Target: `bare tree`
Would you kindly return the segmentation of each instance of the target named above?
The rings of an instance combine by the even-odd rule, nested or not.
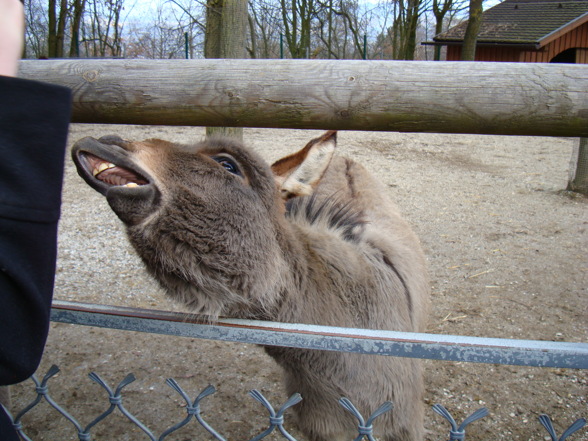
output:
[[[251,58],[277,58],[280,54],[280,34],[284,33],[281,24],[282,16],[280,3],[276,1],[266,0],[250,0],[250,13],[248,18],[249,30],[249,46],[247,49]]]
[[[364,43],[364,36],[367,32],[367,27],[366,16],[361,16],[359,4],[356,0],[341,0],[335,4],[331,0],[325,5],[324,10],[327,15],[327,40],[323,38],[323,42],[326,46],[328,54],[328,58],[366,58]],[[348,53],[346,48],[349,44],[352,48],[352,52]]]
[[[118,57],[122,56],[122,26],[121,15],[124,0],[88,0],[89,18],[82,23],[82,39],[81,41],[84,45],[86,54],[95,57]]]
[[[393,58],[392,42],[390,30],[395,19],[396,12],[395,9],[395,3],[384,0],[377,4],[372,14],[377,18],[370,23],[375,35],[372,47],[372,57],[382,59],[389,59]]]
[[[282,11],[283,28],[285,37],[290,54],[292,58],[305,58],[309,57],[311,36],[311,24],[316,12],[315,7],[315,0],[291,0],[288,5],[285,0],[280,0]]]
[[[461,61],[474,61],[476,52],[477,39],[482,20],[483,6],[483,0],[470,0],[469,14],[469,18],[463,42],[461,56]]]
[[[47,37],[48,33],[48,14],[43,4],[47,4],[41,0],[29,0],[24,3],[25,7],[26,21],[25,40],[26,44],[25,46],[24,57],[40,58],[48,55]]]
[[[188,38],[189,49],[190,53],[188,57],[193,58],[193,50],[195,46],[201,46],[198,52],[204,56],[204,44],[201,38],[205,35],[206,27],[206,3],[198,1],[186,0],[169,0],[165,3],[170,7],[171,20],[176,23],[176,29]]]
[[[25,4],[26,24],[26,51],[30,52],[29,56],[54,58],[68,55],[72,57],[79,56],[79,32],[85,10],[86,0],[50,0],[46,3],[40,0],[27,0]]]
[[[378,8],[379,14],[373,14],[382,18],[378,19],[381,23],[380,28],[382,29],[376,37],[374,47],[374,54],[379,53],[379,58],[388,58],[406,60],[411,60],[415,59],[418,31],[421,24],[421,17],[426,8],[423,0],[386,0],[378,3]]]
[[[433,0],[432,10],[436,20],[435,25],[435,35],[440,34],[443,30],[444,19],[446,15],[451,9],[455,0]],[[436,61],[440,60],[441,56],[441,46],[435,46],[434,55],[434,60]]]
[[[176,29],[169,27],[167,22],[157,21],[144,28],[132,28],[129,33],[129,40],[126,46],[126,57],[132,58],[167,59],[180,58],[184,58],[184,47],[183,34]]]
[[[48,51],[47,56],[50,58],[64,57],[64,49],[65,29],[68,10],[67,0],[48,0]]]
[[[415,56],[417,28],[419,23],[421,0],[397,0],[398,7],[393,27],[393,33],[395,53],[395,59],[408,60],[413,60]]]
[[[72,5],[71,34],[69,57],[79,57],[80,55],[79,47],[80,39],[80,27],[85,7],[86,0],[73,0]]]
[[[123,13],[125,0],[51,0],[43,6],[43,0],[28,0],[27,5],[27,49],[31,55],[113,57],[178,58],[186,56],[229,57],[273,58],[283,54],[293,58],[373,58],[414,59],[418,54],[415,49],[418,41],[427,38],[428,20],[434,21],[436,34],[444,30],[469,0],[381,0],[378,4],[356,0],[249,0],[249,5],[243,0],[160,0],[156,12],[149,11],[142,19],[125,28]],[[438,47],[434,58],[439,59]]]
[[[278,42],[270,36],[283,34],[290,57],[343,58],[358,58],[369,57],[403,59],[413,59],[419,54],[416,50],[418,42],[428,37],[423,22],[424,13],[428,12],[438,18],[439,27],[447,26],[458,12],[463,10],[464,0],[434,0],[404,0],[383,0],[376,4],[354,0],[278,0],[251,0],[250,33],[250,46],[249,51],[252,57],[275,56],[269,51],[261,49],[262,45],[277,47]],[[273,19],[276,9],[282,15],[281,23],[276,23]]]
[[[205,5],[196,1],[186,0],[166,0],[156,5],[155,11],[151,11],[140,19],[131,23],[125,33],[125,58],[149,58],[158,59],[193,58],[196,51],[198,57],[203,54],[203,40],[205,25],[204,13]]]

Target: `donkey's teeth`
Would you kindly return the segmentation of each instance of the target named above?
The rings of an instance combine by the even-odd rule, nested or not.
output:
[[[126,184],[125,187],[134,188],[134,187],[138,187],[138,184],[134,182],[130,182]]]
[[[95,176],[104,171],[105,170],[110,169],[115,167],[115,164],[103,162],[101,162],[97,167],[93,169],[93,176]]]

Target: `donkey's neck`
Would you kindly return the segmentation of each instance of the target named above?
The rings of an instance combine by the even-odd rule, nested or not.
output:
[[[343,318],[340,309],[346,305],[345,293],[363,280],[366,275],[361,250],[357,248],[359,239],[346,237],[350,228],[335,225],[327,220],[317,218],[305,210],[310,217],[291,212],[278,236],[278,241],[286,268],[279,278],[280,286],[275,292],[277,296],[274,308],[266,319],[282,321],[315,324],[336,325]],[[362,228],[358,222],[357,228]]]

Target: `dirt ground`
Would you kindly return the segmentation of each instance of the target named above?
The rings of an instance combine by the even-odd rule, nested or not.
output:
[[[575,139],[360,132],[339,132],[339,152],[360,161],[389,186],[390,193],[421,238],[429,260],[433,308],[428,332],[522,339],[588,342],[588,200],[564,192]],[[125,407],[157,434],[186,417],[182,398],[164,382],[173,376],[193,399],[210,383],[219,390],[203,404],[203,417],[228,440],[247,440],[266,429],[266,411],[247,394],[250,389],[259,389],[277,409],[286,400],[277,366],[257,346],[163,336],[53,323],[39,377],[54,363],[62,372],[48,382],[51,396],[85,426],[110,405],[105,391],[87,376],[95,371],[113,388],[131,371],[137,378],[123,393]],[[427,440],[447,440],[450,425],[430,409],[433,404],[442,403],[460,422],[479,407],[488,407],[490,415],[468,427],[467,440],[550,440],[537,418],[542,412],[551,416],[559,436],[575,419],[588,416],[588,371],[549,369],[434,361],[425,361]],[[127,242],[121,225],[104,200],[77,176],[68,153],[55,295],[57,299],[158,309],[175,308],[148,277]],[[82,137],[116,133],[127,139],[159,138],[188,143],[204,137],[202,128],[72,125],[70,143]],[[301,147],[319,131],[245,129],[245,142],[271,161]],[[45,403],[24,418],[26,433],[34,440],[77,440],[76,430]],[[117,412],[92,430],[94,440],[140,440],[149,438]],[[13,388],[13,413],[19,411],[34,397],[34,384],[28,381]],[[213,439],[193,422],[165,440],[200,440]],[[588,441],[586,427],[569,439]],[[286,415],[286,427],[301,441],[301,437]]]

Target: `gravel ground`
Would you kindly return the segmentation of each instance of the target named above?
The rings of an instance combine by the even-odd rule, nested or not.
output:
[[[588,341],[588,266],[587,199],[565,193],[569,164],[575,139],[360,132],[340,132],[339,152],[364,164],[388,186],[392,196],[420,236],[430,263],[433,309],[428,332],[437,333],[559,341]],[[265,429],[266,412],[246,392],[258,388],[276,408],[285,401],[278,368],[257,346],[171,337],[53,323],[39,376],[56,363],[62,372],[48,382],[52,397],[85,425],[109,406],[105,392],[86,376],[94,370],[113,387],[132,371],[138,379],[124,390],[125,406],[157,434],[184,417],[183,401],[164,381],[173,376],[193,398],[210,383],[219,391],[207,400],[202,414],[226,439],[246,440]],[[491,415],[469,427],[467,440],[550,440],[536,418],[543,412],[550,415],[559,434],[579,417],[587,417],[588,372],[566,369],[546,369],[433,361],[425,361],[427,389],[427,440],[447,440],[449,425],[429,409],[433,403],[442,403],[459,421],[481,406],[488,407]],[[68,154],[55,296],[59,299],[158,309],[176,309],[147,275],[128,244],[121,225],[104,200],[77,176]],[[128,139],[158,138],[191,143],[204,135],[202,128],[72,125],[70,143],[84,136],[99,136],[114,133]],[[245,129],[245,141],[271,161],[300,148],[319,131]],[[44,403],[23,420],[29,436],[35,440],[61,440],[78,439],[74,428]],[[93,429],[93,439],[108,440],[149,439],[121,416],[113,416]],[[31,381],[13,388],[13,412],[21,409],[35,394]],[[165,440],[197,440],[213,439],[193,423]],[[586,427],[569,440],[588,441]],[[287,428],[303,439],[286,417]]]

